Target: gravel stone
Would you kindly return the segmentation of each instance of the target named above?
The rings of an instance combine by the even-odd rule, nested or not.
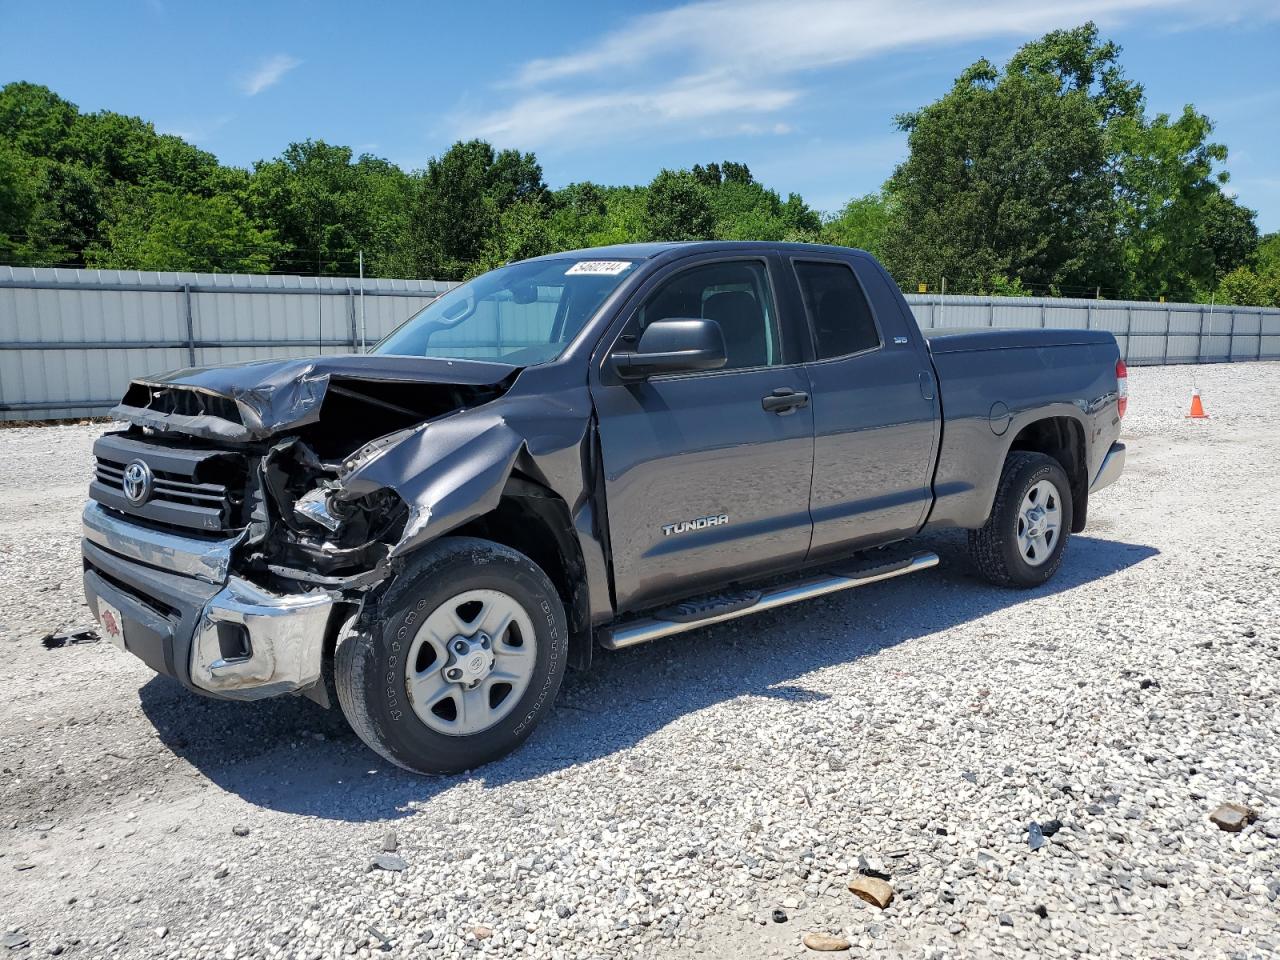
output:
[[[834,936],[829,934],[816,932],[808,932],[801,939],[805,947],[815,951],[830,952],[848,950],[851,945],[849,940],[841,936]]]
[[[877,878],[864,876],[859,876],[850,881],[847,886],[859,898],[881,909],[887,908],[894,898],[894,892],[891,886],[886,882]]]
[[[1256,819],[1256,812],[1247,806],[1235,803],[1223,803],[1210,814],[1209,819],[1223,831],[1232,832],[1239,832],[1247,825]]]
[[[1027,826],[1028,842],[1029,848],[1033,851],[1040,849],[1047,842],[1040,826],[1037,822],[1033,821]]]

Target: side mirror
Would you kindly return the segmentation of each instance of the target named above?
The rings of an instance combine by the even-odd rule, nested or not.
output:
[[[634,352],[620,350],[610,355],[611,364],[618,376],[625,379],[640,379],[663,373],[709,370],[722,368],[728,360],[722,331],[717,321],[706,319],[673,319],[654,321],[644,331]]]

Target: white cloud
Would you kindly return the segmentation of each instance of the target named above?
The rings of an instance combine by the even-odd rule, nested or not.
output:
[[[698,73],[656,86],[637,86],[596,93],[571,94],[536,92],[520,97],[506,108],[469,119],[468,129],[476,135],[505,142],[527,144],[572,140],[585,136],[614,135],[638,128],[698,123],[705,131],[707,122],[726,117],[775,112],[795,102],[799,91],[783,87],[746,83],[737,78]]]
[[[282,53],[270,57],[261,62],[256,68],[241,78],[239,85],[244,95],[252,97],[275,85],[289,72],[301,65],[302,61],[292,56]]]
[[[1109,25],[1145,12],[1159,11],[1166,24],[1180,17],[1235,22],[1244,10],[1274,13],[1267,0],[1220,0],[1210,13],[1196,0],[998,0],[978,5],[942,0],[702,0],[659,12],[639,15],[579,50],[526,62],[504,88],[512,99],[504,106],[458,123],[459,132],[528,147],[608,135],[639,137],[661,130],[676,135],[778,130],[779,114],[803,99],[802,78],[815,71],[894,52],[997,37],[1019,39],[1093,19]]]

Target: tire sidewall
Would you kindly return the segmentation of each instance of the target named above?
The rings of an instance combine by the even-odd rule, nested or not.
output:
[[[380,741],[396,763],[423,772],[453,772],[473,768],[508,753],[524,741],[552,705],[564,673],[568,649],[566,620],[562,603],[548,578],[532,561],[513,550],[485,541],[456,538],[442,541],[399,574],[359,633],[363,648],[355,652],[363,661],[365,711]],[[530,682],[513,711],[492,728],[470,736],[450,736],[431,729],[418,717],[408,697],[405,662],[422,621],[450,598],[478,588],[506,592],[524,608],[533,625],[536,642],[535,667]]]
[[[1010,495],[1006,500],[1007,514],[1002,520],[1004,528],[1001,547],[1007,571],[1012,581],[1020,586],[1037,586],[1049,580],[1060,566],[1069,540],[1073,516],[1073,508],[1068,479],[1062,467],[1055,460],[1045,457],[1026,464],[1012,476]],[[1047,479],[1055,487],[1061,508],[1062,521],[1058,538],[1047,561],[1038,565],[1029,564],[1022,555],[1017,536],[1017,529],[1021,505],[1029,490],[1037,483]]]

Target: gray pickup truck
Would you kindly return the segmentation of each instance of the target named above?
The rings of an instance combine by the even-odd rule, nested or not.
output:
[[[1042,585],[1061,565],[1070,534],[1084,529],[1090,494],[1118,477],[1124,462],[1125,371],[1111,333],[1073,329],[920,332],[895,283],[870,255],[845,248],[795,244],[710,242],[631,245],[570,252],[510,264],[450,290],[398,328],[369,355],[261,361],[135,379],[112,415],[128,425],[96,441],[96,474],[83,515],[84,582],[88,600],[107,637],[198,694],[241,700],[298,692],[342,711],[360,737],[386,759],[417,772],[470,769],[513,750],[551,707],[567,665],[587,668],[596,646],[611,650],[931,567],[939,558],[900,545],[925,529],[966,528],[977,569],[996,585]]]

